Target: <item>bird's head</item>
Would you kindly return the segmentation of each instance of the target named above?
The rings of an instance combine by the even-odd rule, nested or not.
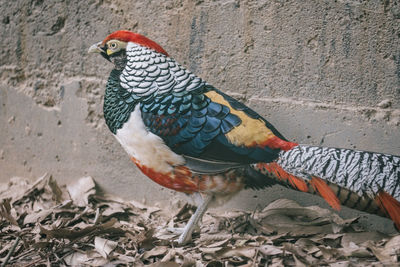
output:
[[[115,64],[116,68],[120,69],[124,67],[126,60],[126,48],[130,42],[152,49],[157,52],[168,56],[168,53],[159,45],[155,42],[149,39],[142,35],[128,31],[124,30],[120,30],[110,34],[102,41],[94,44],[89,48],[88,53],[99,53],[105,58]]]

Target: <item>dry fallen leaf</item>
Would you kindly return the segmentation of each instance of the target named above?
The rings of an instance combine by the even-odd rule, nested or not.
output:
[[[26,224],[39,222],[39,223],[51,214],[53,213],[53,210],[51,209],[47,210],[41,210],[41,211],[28,214],[24,219],[24,220],[23,224],[25,225]]]
[[[54,198],[56,201],[56,203],[61,203],[68,199],[66,195],[61,189],[58,185],[55,179],[51,176],[50,175],[48,182],[49,187],[50,187],[53,194]]]
[[[93,177],[88,176],[87,177],[83,177],[79,179],[68,185],[67,184],[67,189],[71,198],[76,205],[80,207],[84,207],[88,205],[88,200],[89,196],[94,194],[95,192],[95,184],[92,178]]]
[[[225,248],[220,251],[217,252],[217,256],[220,258],[239,257],[245,257],[249,259],[253,258],[256,252],[256,248],[254,247],[240,247],[238,248]]]
[[[198,267],[211,266],[342,266],[397,265],[400,252],[400,235],[389,236],[374,232],[364,231],[357,223],[357,218],[344,220],[331,210],[318,207],[303,207],[293,201],[283,199],[272,202],[261,211],[256,210],[252,212],[238,211],[217,214],[207,213],[204,217],[204,222],[195,233],[193,242],[185,246],[175,247],[174,240],[176,235],[166,231],[168,227],[182,227],[193,213],[193,206],[185,205],[174,213],[158,212],[161,208],[145,205],[134,201],[128,202],[117,197],[96,195],[94,181],[89,177],[78,180],[67,188],[59,185],[51,176],[46,175],[31,183],[19,178],[5,185],[0,185],[0,199],[7,195],[12,199],[1,202],[0,213],[0,261],[5,261],[7,254],[12,253],[6,264],[12,266],[126,266],[194,266]]]
[[[117,247],[118,243],[118,242],[113,241],[109,240],[96,236],[94,242],[95,248],[98,253],[104,258],[107,258],[110,253]]]
[[[0,194],[0,200],[5,199],[11,199],[11,202],[13,202],[18,199],[19,199],[24,196],[25,193],[30,186],[27,180],[20,177],[12,177],[8,183],[8,184],[2,186]]]
[[[144,252],[142,256],[142,259],[146,259],[145,260],[151,257],[153,257],[163,255],[167,252],[168,248],[169,247],[163,246],[157,246],[159,247],[155,247],[149,251]]]
[[[9,221],[12,224],[19,227],[18,223],[14,217],[11,211],[12,211],[12,208],[10,204],[10,200],[8,199],[3,199],[3,200],[0,204],[0,217],[2,217]]]
[[[268,256],[278,255],[283,253],[283,250],[275,246],[271,245],[262,245],[264,246],[260,246],[259,250],[263,255]]]
[[[394,255],[398,255],[400,252],[400,235],[398,235],[393,237],[386,243],[386,245],[384,247],[385,250],[387,250],[389,254]]]
[[[112,228],[112,226],[118,221],[114,218],[109,221],[103,224],[99,225],[89,225],[86,227],[80,230],[74,230],[62,228],[58,229],[48,229],[40,225],[39,224],[40,229],[40,233],[45,235],[51,238],[60,238],[73,239],[88,235],[89,234],[93,233],[110,232],[117,232],[120,230],[117,228]]]
[[[321,233],[326,234],[336,233],[345,227],[354,222],[357,218],[346,220],[341,219],[337,214],[329,210],[321,208],[317,206],[306,207],[302,207],[294,201],[285,199],[279,199],[269,204],[261,213],[255,213],[255,219],[260,221],[265,230],[260,230],[267,234],[274,231],[280,233],[289,233],[293,235],[308,235]]]
[[[81,266],[85,265],[94,266],[103,266],[107,264],[108,262],[105,258],[101,256],[95,251],[91,251],[87,252],[75,252],[71,254],[66,256],[64,260],[67,265],[70,266]]]
[[[220,247],[225,245],[229,242],[230,238],[226,238],[226,239],[212,243],[207,245],[208,248]]]
[[[343,255],[347,257],[358,257],[360,258],[369,257],[371,256],[371,252],[365,247],[361,246],[359,246],[353,242],[349,242],[348,245],[348,246],[339,249],[341,255]]]
[[[371,241],[368,241],[367,244],[368,247],[379,260],[383,263],[387,265],[391,265],[399,262],[400,248],[400,235],[397,235],[389,240],[383,248],[378,247],[374,245]]]
[[[342,245],[344,248],[348,247],[350,242],[357,244],[357,245],[367,241],[372,241],[376,242],[380,240],[382,240],[388,237],[387,235],[377,232],[362,232],[360,233],[345,233],[342,238]]]
[[[114,216],[119,213],[125,213],[125,209],[124,208],[121,204],[117,203],[108,203],[102,212],[102,216],[106,216],[104,217],[110,216]]]
[[[171,262],[159,262],[153,263],[147,266],[152,267],[179,267],[180,265],[178,263],[170,261]]]
[[[295,259],[297,264],[299,264],[301,262],[306,263],[304,264],[310,265],[315,264],[317,261],[318,260],[311,255],[310,255],[304,250],[299,246],[295,244],[288,243],[284,243],[283,246],[285,250],[290,252],[294,254],[296,256]],[[297,261],[298,259],[298,263]]]

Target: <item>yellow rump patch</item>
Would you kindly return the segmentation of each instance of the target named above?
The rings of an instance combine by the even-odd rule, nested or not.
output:
[[[237,116],[241,119],[242,123],[238,126],[234,128],[229,132],[225,135],[232,144],[239,146],[243,145],[246,146],[255,146],[264,144],[267,140],[275,136],[269,128],[265,124],[262,120],[249,117],[245,112],[236,110],[224,99],[221,95],[214,91],[211,91],[204,94],[212,100],[212,101],[229,107],[231,113]]]

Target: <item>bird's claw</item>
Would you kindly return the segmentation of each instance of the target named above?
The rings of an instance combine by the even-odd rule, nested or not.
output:
[[[178,243],[180,245],[184,245],[191,242],[189,241],[192,241],[192,233],[185,232],[185,228],[178,228],[173,227],[169,228],[166,228],[166,230],[174,234],[179,234],[179,235],[178,239],[174,239],[174,241]],[[196,227],[194,232],[198,231],[201,229],[198,227]]]
[[[182,233],[177,240],[177,243],[180,245],[184,245],[190,242],[191,240],[192,242],[192,238],[191,235],[188,235],[184,233]]]
[[[166,228],[166,230],[174,234],[180,235],[184,232],[184,228],[176,227],[168,227],[170,228]]]

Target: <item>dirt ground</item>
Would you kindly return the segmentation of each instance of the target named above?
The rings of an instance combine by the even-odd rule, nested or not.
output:
[[[206,213],[200,228],[194,235],[193,243],[179,247],[176,242],[177,236],[166,229],[170,227],[183,227],[194,211],[194,207],[178,203],[174,215],[156,207],[150,207],[134,201],[126,201],[114,196],[99,195],[95,182],[91,177],[83,177],[68,185],[60,186],[51,175],[45,175],[32,184],[23,178],[13,177],[8,183],[0,185],[0,258],[1,266],[174,266],[346,266],[390,266],[399,264],[400,254],[400,235],[390,236],[377,232],[366,231],[357,224],[357,218],[344,220],[332,211],[315,206],[303,207],[291,200],[283,199],[276,200],[263,209],[249,212],[238,211],[221,214]]]

